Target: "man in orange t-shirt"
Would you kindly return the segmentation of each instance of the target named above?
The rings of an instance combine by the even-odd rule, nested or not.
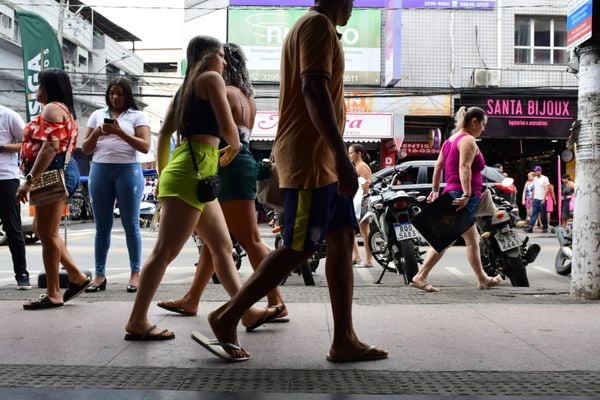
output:
[[[274,147],[274,157],[278,170],[280,186],[285,192],[283,245],[266,257],[238,294],[227,303],[209,315],[209,323],[218,340],[196,340],[215,355],[233,361],[247,360],[250,353],[237,345],[236,328],[242,313],[277,285],[295,268],[305,261],[326,237],[328,246],[326,271],[333,311],[334,335],[327,359],[333,362],[362,361],[387,358],[387,351],[362,343],[354,331],[352,319],[353,276],[351,261],[354,233],[357,226],[352,200],[358,186],[356,171],[348,158],[342,135],[345,124],[345,110],[343,94],[344,57],[336,27],[346,25],[352,13],[353,0],[316,0],[316,5],[293,25],[284,42],[281,63],[279,125]]]

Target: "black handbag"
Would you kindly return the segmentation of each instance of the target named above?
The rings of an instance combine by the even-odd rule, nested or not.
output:
[[[201,178],[195,157],[194,152],[189,140],[187,140],[188,146],[193,162],[195,171],[196,171],[199,178],[197,180],[197,194],[198,200],[202,203],[206,203],[215,200],[218,196],[220,189],[221,184],[219,176],[217,175],[210,176],[205,178]]]

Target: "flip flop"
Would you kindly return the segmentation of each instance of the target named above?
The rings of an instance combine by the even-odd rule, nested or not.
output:
[[[151,331],[156,328],[156,325],[152,325],[147,331],[142,334],[134,333],[127,333],[124,338],[125,340],[130,341],[159,341],[170,340],[175,339],[175,334],[169,330],[165,329],[157,334],[150,334]]]
[[[196,331],[193,331],[191,335],[192,339],[198,343],[207,350],[218,357],[230,362],[238,362],[250,360],[248,356],[236,357],[228,353],[225,349],[242,350],[241,346],[231,343],[222,343],[215,339],[210,339]]]
[[[414,288],[422,290],[429,293],[435,293],[440,291],[440,289],[435,287],[430,283],[426,281],[422,283],[418,283],[412,282],[408,285]]]
[[[275,318],[270,321],[270,323],[286,323],[290,321],[289,317],[288,316],[284,316],[280,317],[276,316]],[[287,310],[285,304],[281,304],[282,309],[281,310],[277,315],[281,315],[283,311]]]
[[[157,302],[157,306],[166,310],[172,312],[179,314],[183,316],[195,316],[198,314],[195,312],[193,312],[185,310],[182,306],[178,306],[173,300],[169,300],[165,301],[161,301]]]
[[[388,352],[384,350],[380,349],[375,346],[370,346],[362,352],[354,355],[344,356],[338,357],[332,356],[328,353],[326,357],[327,361],[338,363],[354,362],[371,361],[379,360],[388,358]]]
[[[51,301],[49,297],[45,294],[41,294],[37,300],[33,300],[28,303],[23,304],[23,308],[26,310],[36,310],[43,309],[56,308],[64,306],[64,302],[59,303],[55,303]]]
[[[87,287],[91,285],[92,279],[88,277],[82,283],[78,284],[73,283],[69,282],[66,290],[63,295],[63,301],[66,302],[72,300],[77,297],[84,292]]]
[[[267,315],[272,307],[266,307],[263,316],[256,321],[250,325],[246,327],[246,332],[252,332],[259,327],[276,319],[279,314],[285,309],[285,305],[279,305],[275,307],[277,311],[271,315]]]

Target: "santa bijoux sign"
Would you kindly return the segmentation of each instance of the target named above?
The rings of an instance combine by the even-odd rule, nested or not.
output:
[[[488,122],[483,137],[492,138],[568,138],[571,124],[575,120],[577,112],[577,97],[567,97],[501,96],[483,96],[461,95],[461,105],[470,106],[479,106],[488,114]]]
[[[393,114],[389,113],[347,113],[346,118],[346,123],[344,135],[344,139],[356,140],[367,139],[380,139],[393,137]],[[257,112],[255,122],[252,133],[251,140],[274,140],[276,134],[279,117],[278,112]]]

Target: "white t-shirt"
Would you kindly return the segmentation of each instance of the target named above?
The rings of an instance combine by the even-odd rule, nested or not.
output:
[[[140,156],[134,148],[116,135],[103,135],[99,137],[93,153],[92,161],[100,163],[113,163],[122,164],[140,162]],[[151,126],[143,113],[138,110],[129,109],[120,114],[117,121],[123,131],[129,135],[134,136],[136,128],[140,126]],[[94,129],[103,123],[105,118],[112,118],[107,108],[94,111],[88,120],[87,126]]]
[[[546,188],[548,184],[549,186],[549,180],[546,176],[542,175],[538,176],[540,177],[535,178],[533,182],[534,194],[533,198],[539,200],[545,200],[546,198]]]
[[[25,123],[18,113],[4,106],[0,105],[0,145],[5,145],[20,142],[23,138]],[[5,152],[0,152],[0,180],[17,179],[19,175],[18,158],[18,153],[14,152],[9,153]]]

